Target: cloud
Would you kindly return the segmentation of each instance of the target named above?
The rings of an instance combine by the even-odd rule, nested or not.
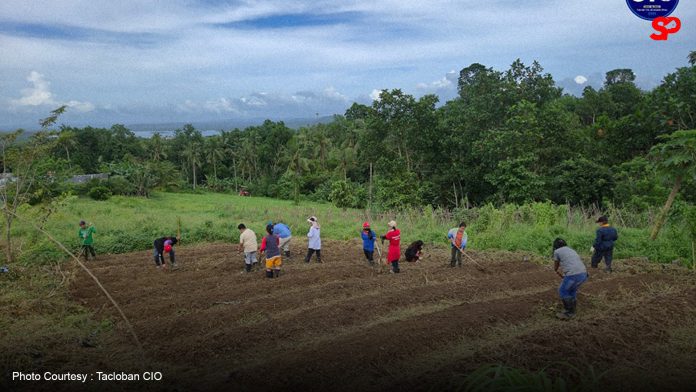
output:
[[[46,80],[44,75],[36,71],[31,71],[26,80],[32,84],[32,87],[21,90],[22,97],[10,100],[11,106],[15,108],[24,107],[53,106],[58,106],[65,105],[80,112],[87,112],[92,111],[96,108],[92,103],[73,100],[63,102],[55,100],[50,88],[50,82]]]
[[[575,83],[581,85],[587,82],[588,81],[587,77],[586,77],[582,75],[577,75],[574,79]]]
[[[21,92],[23,97],[10,101],[17,106],[35,106],[55,104],[52,94],[50,91],[50,83],[43,78],[45,76],[33,70],[26,79],[29,82],[33,85],[33,87],[24,89]]]
[[[449,90],[456,89],[457,84],[458,80],[458,71],[452,70],[448,72],[443,77],[437,80],[430,83],[418,83],[416,88],[420,90],[425,90],[429,92],[436,92],[440,90]]]
[[[374,101],[379,101],[380,99],[380,95],[382,91],[382,90],[373,89],[371,93],[369,95],[370,99],[371,99]]]

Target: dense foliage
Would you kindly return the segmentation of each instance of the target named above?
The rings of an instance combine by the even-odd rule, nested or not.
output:
[[[581,97],[566,95],[536,61],[530,67],[517,60],[504,72],[475,63],[461,70],[458,83],[459,98],[441,104],[433,94],[417,98],[397,90],[384,90],[370,106],[354,103],[343,116],[335,116],[331,122],[293,130],[281,122],[268,121],[245,129],[222,130],[219,135],[207,137],[189,124],[168,138],[156,133],[151,138],[140,138],[121,124],[107,129],[63,126],[55,135],[51,159],[60,166],[61,173],[77,174],[107,172],[111,179],[105,184],[92,183],[76,190],[86,194],[97,185],[109,188],[99,195],[116,194],[147,196],[156,188],[172,190],[205,187],[214,191],[238,191],[243,187],[254,195],[299,200],[329,201],[343,208],[401,209],[426,205],[447,208],[474,205],[550,201],[558,204],[607,206],[613,204],[637,211],[663,203],[673,187],[674,180],[663,175],[649,151],[669,133],[696,128],[696,65],[685,66],[670,74],[652,91],[640,91],[630,68],[609,71],[602,89],[587,87]],[[678,200],[694,203],[696,188],[693,176],[684,176]],[[63,192],[56,186],[53,192]]]

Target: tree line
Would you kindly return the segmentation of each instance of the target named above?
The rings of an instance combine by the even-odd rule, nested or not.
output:
[[[329,201],[341,207],[396,209],[427,205],[449,208],[474,205],[550,201],[561,204],[601,206],[609,202],[638,210],[664,203],[679,178],[677,197],[692,204],[696,198],[693,158],[686,155],[687,164],[677,170],[666,162],[674,156],[662,147],[666,136],[682,130],[685,145],[693,145],[693,133],[686,132],[696,128],[696,52],[690,53],[689,64],[665,76],[660,85],[648,92],[637,88],[633,71],[627,68],[608,71],[602,88],[585,87],[581,98],[565,94],[536,60],[529,66],[517,59],[504,72],[476,63],[462,69],[458,79],[458,97],[442,104],[434,94],[417,98],[398,89],[384,90],[371,105],[355,104],[329,122],[292,130],[282,122],[269,121],[243,129],[222,130],[218,135],[206,137],[191,124],[176,130],[171,138],[156,133],[149,138],[139,138],[122,124],[106,128],[62,126],[40,139],[49,152],[38,157],[47,181],[34,183],[33,201],[64,191],[65,184],[55,179],[73,174],[110,173],[109,182],[89,184],[82,190],[104,198],[112,194],[148,196],[153,189],[210,189],[216,191],[237,191],[243,187],[255,195],[298,200],[305,199]],[[18,141],[16,132],[1,135],[3,172],[13,171],[12,151],[19,151],[32,141]]]

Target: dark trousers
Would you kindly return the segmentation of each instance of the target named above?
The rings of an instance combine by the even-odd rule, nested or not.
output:
[[[157,266],[165,264],[164,257],[164,251],[160,252],[156,247],[154,250],[154,260]],[[169,251],[170,256],[170,260],[171,264],[175,264],[175,251],[173,246],[170,252]]]
[[[374,263],[373,254],[374,256],[374,251],[365,250],[364,248],[364,253],[367,260],[370,264]]]
[[[592,268],[597,268],[599,263],[603,258],[607,268],[611,268],[611,266],[613,255],[613,249],[609,249],[607,250],[596,250],[591,259],[591,264]]]
[[[313,249],[309,248],[307,254],[305,258],[305,262],[308,263],[310,262],[312,256],[316,251],[317,258],[317,262],[321,263],[321,250],[319,249]]]
[[[462,264],[462,256],[461,251],[457,248],[452,246],[451,251],[451,267],[453,267],[458,264],[460,267]]]
[[[394,260],[396,261],[391,261],[392,271],[395,273],[400,273],[399,262],[398,260]]]
[[[93,258],[96,258],[96,254],[94,249],[92,245],[87,245],[83,244],[82,247],[81,251],[81,255],[84,255],[86,260],[90,259],[89,258],[89,254],[91,254]]]

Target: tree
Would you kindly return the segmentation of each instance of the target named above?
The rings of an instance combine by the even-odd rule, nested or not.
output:
[[[188,164],[192,170],[192,179],[193,189],[196,189],[197,183],[197,168],[200,168],[202,161],[200,151],[200,145],[197,143],[191,143],[185,147],[182,153]]]
[[[205,140],[205,161],[213,166],[213,176],[216,181],[218,179],[217,172],[217,167],[218,163],[224,159],[225,155],[225,148],[219,135],[214,137],[210,137]]]
[[[606,73],[605,78],[605,85],[606,87],[617,84],[622,83],[633,83],[635,80],[635,76],[634,72],[630,69],[615,69]]]
[[[70,150],[78,145],[77,141],[76,134],[72,129],[68,128],[63,128],[58,134],[57,141],[57,145],[61,147],[65,150],[67,160],[70,168],[72,168],[72,165],[70,155]]]
[[[16,144],[11,144],[8,152],[3,149],[5,155],[3,164],[11,168],[13,174],[13,178],[0,186],[0,200],[5,221],[6,259],[8,263],[13,262],[12,239],[11,229],[19,207],[29,202],[40,183],[53,180],[53,174],[50,165],[43,165],[41,159],[49,157],[51,149],[55,143],[53,139],[48,137],[47,128],[53,125],[65,110],[66,106],[62,106],[52,111],[49,117],[40,121],[43,130],[33,135],[25,142],[20,145]],[[16,133],[6,139],[15,142],[19,133]]]
[[[669,211],[682,185],[683,180],[687,176],[692,176],[696,175],[696,130],[689,130],[687,131],[678,131],[660,138],[663,142],[653,147],[651,151],[651,156],[655,159],[658,169],[674,180],[672,189],[656,221],[650,237],[653,241],[656,239],[667,217]]]
[[[692,66],[696,66],[696,51],[692,51],[689,53],[688,60],[690,65]]]

